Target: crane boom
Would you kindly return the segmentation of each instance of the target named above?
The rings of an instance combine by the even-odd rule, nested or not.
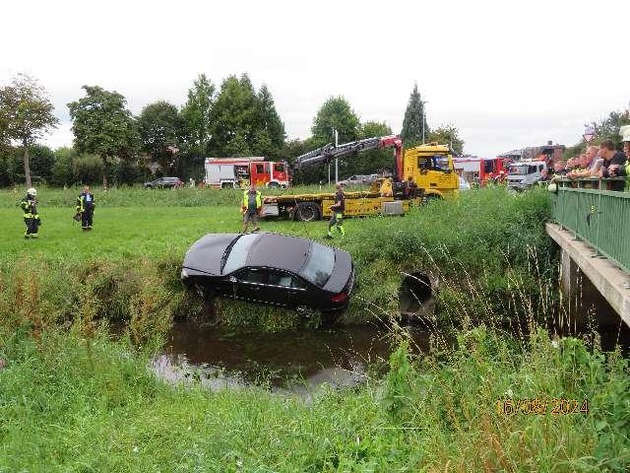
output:
[[[400,137],[396,135],[369,138],[338,145],[328,144],[322,147],[299,156],[295,159],[295,167],[298,169],[303,166],[308,166],[320,163],[327,163],[334,159],[342,158],[351,155],[364,151],[389,147],[395,147],[395,174],[397,176],[402,164],[402,141]]]

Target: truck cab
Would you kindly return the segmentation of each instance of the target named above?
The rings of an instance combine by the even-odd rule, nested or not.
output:
[[[543,161],[533,161],[529,162],[519,162],[510,164],[507,180],[507,187],[512,190],[521,191],[528,189],[540,181],[543,176],[543,172],[546,168],[547,164]]]
[[[459,189],[459,177],[455,170],[452,156],[448,146],[430,143],[405,150],[403,158],[403,180],[408,180],[410,176],[418,187],[424,189],[424,194],[426,198],[441,198],[457,194]]]

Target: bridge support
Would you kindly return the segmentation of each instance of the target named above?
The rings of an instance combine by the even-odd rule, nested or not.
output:
[[[561,262],[562,268],[561,283],[562,289],[566,295],[572,299],[579,296],[576,291],[580,291],[579,297],[584,298],[591,285],[599,292],[626,324],[630,327],[630,274],[620,269],[611,261],[596,254],[592,247],[582,241],[575,239],[573,234],[555,224],[547,223],[546,228],[547,234],[561,247]],[[608,322],[601,319],[602,324]],[[586,278],[580,277],[582,273]]]

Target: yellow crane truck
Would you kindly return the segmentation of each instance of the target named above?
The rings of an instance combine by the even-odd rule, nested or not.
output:
[[[457,195],[459,187],[459,180],[454,168],[452,156],[448,146],[431,143],[404,150],[401,138],[395,135],[365,139],[336,146],[330,144],[307,153],[297,158],[294,166],[298,169],[303,166],[330,162],[334,159],[356,154],[366,150],[394,147],[394,178],[378,178],[367,191],[345,192],[345,216],[401,215],[405,213],[413,206],[418,206],[433,198],[441,198]],[[294,194],[285,194],[265,197],[263,201],[263,217],[273,217],[306,221],[318,220],[332,216],[330,208],[334,203],[334,193]],[[409,177],[417,186],[416,192],[409,185]]]

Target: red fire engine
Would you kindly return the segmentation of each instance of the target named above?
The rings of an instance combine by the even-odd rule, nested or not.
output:
[[[288,187],[289,181],[288,163],[284,162],[265,161],[264,157],[239,157],[237,158],[206,158],[205,163],[205,185],[217,188],[247,188],[252,182],[258,186],[273,187]]]
[[[489,183],[500,181],[504,181],[507,176],[510,163],[512,162],[510,159],[502,157],[490,158],[472,157],[459,157],[453,158],[453,163],[457,172],[469,182],[478,184],[483,187]]]

